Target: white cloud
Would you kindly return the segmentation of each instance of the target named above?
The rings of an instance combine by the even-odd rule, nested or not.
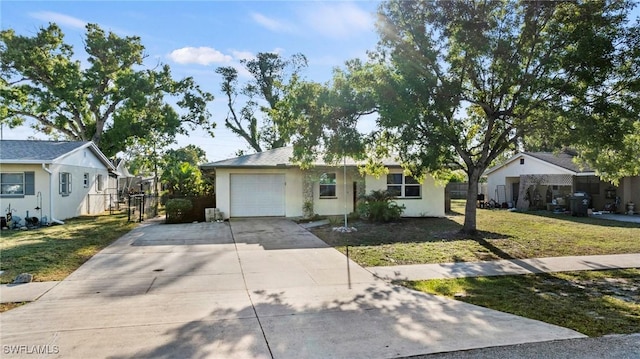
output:
[[[331,38],[340,38],[349,37],[361,32],[369,32],[373,28],[374,20],[374,15],[360,8],[352,3],[337,2],[335,3],[321,3],[315,6],[307,6],[303,8],[301,15],[304,22],[317,32]]]
[[[256,57],[253,53],[249,51],[245,51],[231,50],[231,52],[234,58],[238,60],[251,60],[256,58]]]
[[[214,63],[224,63],[232,61],[232,56],[226,55],[213,48],[207,47],[184,47],[173,51],[168,55],[169,59],[181,64],[187,64],[194,63],[204,65],[208,65]]]
[[[87,23],[86,21],[70,16],[59,13],[46,11],[39,12],[29,13],[29,16],[41,20],[75,28],[79,28],[84,29]]]
[[[254,21],[260,25],[272,31],[277,32],[291,32],[294,28],[292,25],[286,22],[271,18],[259,13],[252,13],[251,16]]]

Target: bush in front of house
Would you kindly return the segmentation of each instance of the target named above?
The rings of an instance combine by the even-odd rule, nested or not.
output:
[[[182,223],[189,220],[185,217],[191,210],[193,206],[192,202],[188,199],[168,199],[165,206],[166,216],[166,223]]]
[[[360,216],[374,222],[386,223],[399,220],[406,206],[402,205],[398,205],[395,201],[395,198],[392,194],[385,190],[376,190],[362,197],[358,209]]]

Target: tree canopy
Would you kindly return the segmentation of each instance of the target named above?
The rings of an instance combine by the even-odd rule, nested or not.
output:
[[[499,157],[533,143],[572,146],[584,148],[607,149],[619,156],[639,154],[628,143],[637,140],[639,55],[638,24],[629,22],[627,18],[634,4],[628,1],[545,2],[537,1],[412,1],[392,0],[381,4],[377,26],[380,38],[377,49],[370,53],[370,62],[361,65],[356,62],[336,74],[336,82],[348,78],[351,91],[340,93],[349,98],[360,96],[374,101],[366,106],[378,111],[377,130],[367,139],[374,150],[367,154],[395,155],[412,174],[419,176],[426,171],[437,174],[445,169],[466,171],[469,185],[463,232],[476,233],[476,200],[479,180],[484,171]],[[308,126],[300,132],[305,141],[297,141],[296,150],[307,156],[328,129],[337,128],[341,117],[329,111],[315,109],[315,113],[320,113],[317,126]],[[350,129],[356,126],[347,120]]]
[[[277,106],[278,115],[277,119],[281,128],[291,140],[294,146],[294,161],[300,163],[302,167],[307,167],[316,160],[318,155],[322,155],[326,163],[336,162],[346,156],[361,160],[366,158],[366,137],[358,130],[358,122],[364,116],[374,113],[376,108],[372,91],[366,89],[363,83],[367,80],[366,76],[362,77],[362,63],[358,60],[346,62],[346,70],[334,69],[333,80],[329,83],[324,84],[300,81],[291,85],[286,95]]]
[[[198,165],[206,162],[206,154],[202,149],[194,145],[188,145],[188,146],[176,149],[169,149],[162,157],[162,173],[160,179],[170,195],[185,196],[196,196],[213,192],[213,184],[210,179],[202,175]]]
[[[283,59],[278,53],[258,53],[255,59],[241,60],[242,64],[251,76],[250,80],[241,85],[238,80],[238,70],[233,67],[220,67],[215,71],[223,77],[221,88],[227,99],[228,114],[225,120],[225,124],[231,131],[245,140],[252,150],[256,152],[286,146],[290,139],[280,128],[276,108],[289,87],[299,79],[301,70],[307,66],[307,60],[303,55],[299,54],[294,55],[288,60]],[[237,101],[245,101],[241,107],[237,107]]]
[[[454,1],[448,2],[415,1],[390,1],[381,6],[379,24],[380,41],[375,57],[381,65],[388,66],[387,77],[381,81],[379,125],[383,133],[384,146],[391,146],[412,171],[437,170],[444,166],[463,169],[467,173],[469,185],[463,232],[476,232],[475,209],[478,182],[482,174],[498,156],[509,150],[515,150],[529,137],[551,136],[555,141],[576,144],[596,142],[594,133],[606,134],[608,140],[614,141],[627,131],[634,109],[637,122],[637,108],[623,111],[629,104],[627,96],[637,96],[638,67],[637,27],[628,27],[627,17],[633,3],[621,1],[555,2]]]
[[[108,156],[115,155],[137,140],[145,138],[152,129],[173,139],[177,134],[199,126],[211,132],[215,124],[209,121],[210,115],[205,106],[214,96],[201,90],[190,76],[178,81],[172,78],[169,66],[160,64],[154,69],[145,68],[143,62],[145,58],[144,48],[139,37],[134,36],[122,38],[111,32],[106,33],[96,24],[87,24],[84,50],[88,56],[85,63],[75,59],[73,48],[64,42],[64,35],[58,25],[50,24],[47,28],[42,28],[32,37],[18,35],[12,30],[0,31],[0,121],[14,126],[28,122],[37,131],[71,140],[92,140]]]

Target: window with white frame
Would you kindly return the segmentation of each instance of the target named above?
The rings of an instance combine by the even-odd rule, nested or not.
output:
[[[411,176],[406,176],[400,173],[387,174],[387,191],[396,197],[405,198],[421,198],[421,187],[420,183]]]
[[[88,188],[90,184],[89,179],[89,173],[84,173],[83,180],[83,182],[84,188]]]
[[[96,177],[96,181],[97,191],[102,191],[103,189],[103,176],[100,174],[99,173]]]
[[[319,192],[320,198],[336,198],[336,173],[322,173],[320,177],[319,184],[320,182],[319,188]]]
[[[0,173],[0,195],[6,197],[33,195],[35,194],[35,172],[16,172],[14,173]]]
[[[24,173],[0,173],[1,193],[3,195],[24,195]]]
[[[70,194],[72,189],[71,180],[71,174],[67,172],[63,172],[59,173],[59,193],[64,196],[66,196]]]

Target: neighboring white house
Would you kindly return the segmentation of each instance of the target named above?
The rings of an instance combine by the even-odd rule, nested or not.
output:
[[[531,206],[539,208],[544,208],[555,203],[562,205],[569,205],[564,201],[575,192],[587,192],[591,197],[591,207],[601,210],[618,201],[624,203],[626,197],[631,198],[632,181],[618,188],[607,182],[602,182],[590,168],[582,168],[573,161],[576,153],[566,152],[559,153],[541,152],[523,152],[515,155],[501,165],[488,169],[484,174],[487,178],[487,187],[486,200],[494,199],[498,204],[507,203],[512,206],[525,209]],[[630,188],[624,190],[625,186]]]
[[[403,215],[407,217],[444,217],[444,186],[436,186],[434,179],[429,174],[421,185],[411,177],[405,175],[399,164],[391,162],[385,164],[389,171],[388,175],[378,178],[369,175],[361,176],[354,161],[347,161],[346,184],[343,165],[329,166],[321,162],[315,163],[311,170],[302,170],[290,161],[293,153],[291,146],[258,153],[201,165],[202,170],[215,173],[216,204],[225,218],[234,217],[280,216],[287,217],[298,217],[314,213],[320,215],[338,215],[355,210],[358,197],[373,190],[390,190],[397,191],[398,195],[396,202],[406,207]]]
[[[117,179],[113,173],[116,169],[93,142],[69,141],[1,140],[0,145],[0,206],[1,216],[5,216],[10,208],[13,215],[24,219],[27,215],[41,220],[46,218],[49,223],[87,214],[97,214],[107,210],[110,202],[117,200]]]

